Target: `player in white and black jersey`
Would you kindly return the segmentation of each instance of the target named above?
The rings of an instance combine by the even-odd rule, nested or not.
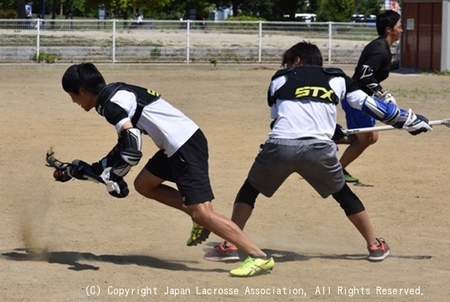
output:
[[[144,196],[185,212],[193,219],[195,225],[187,245],[196,245],[206,239],[211,232],[235,244],[250,256],[239,268],[230,271],[230,275],[247,277],[269,270],[274,267],[274,259],[257,247],[234,222],[213,210],[212,203],[214,197],[210,183],[208,165],[208,146],[206,137],[196,124],[183,113],[164,100],[159,93],[149,89],[119,82],[106,85],[104,78],[95,66],[89,62],[70,66],[62,78],[63,89],[69,94],[73,102],[78,104],[87,112],[93,108],[114,127],[118,135],[118,142],[108,154],[98,162],[91,165],[79,160],[74,161],[68,173],[78,179],[86,180],[87,171],[101,176],[110,194],[115,197],[122,198],[127,196],[129,191],[124,178],[133,166],[138,164],[142,156],[141,133],[147,134],[159,149],[140,172],[134,181],[134,186],[137,192]],[[165,185],[165,181],[174,182],[178,189]]]
[[[352,79],[346,76],[342,70],[335,68],[322,68],[322,56],[317,46],[306,42],[302,42],[293,46],[284,53],[282,65],[287,68],[280,70],[273,76],[268,92],[268,101],[271,117],[275,120],[267,140],[256,157],[245,181],[237,195],[231,219],[242,229],[250,217],[257,197],[261,193],[267,197],[271,197],[291,174],[297,173],[313,187],[323,199],[331,195],[340,205],[349,219],[365,239],[369,253],[369,260],[380,261],[388,256],[389,248],[385,241],[375,235],[368,216],[362,203],[346,184],[342,167],[337,157],[337,147],[333,140],[337,118],[337,105],[344,97],[352,107],[382,122],[398,128],[406,128],[413,136],[432,129],[425,117],[415,114],[411,109],[407,111],[368,95],[358,88]],[[223,242],[204,254],[205,259],[214,261],[237,260],[237,247]]]
[[[369,95],[373,95],[386,102],[396,104],[394,97],[389,91],[381,86],[381,82],[388,78],[391,68],[392,54],[390,48],[393,43],[400,39],[402,28],[400,16],[397,12],[390,10],[378,15],[376,19],[376,26],[379,37],[371,42],[363,49],[354,73],[353,77],[359,88]],[[346,171],[347,166],[362,154],[366,148],[375,143],[378,139],[378,132],[371,132],[367,133],[360,133],[353,135],[347,139],[336,141],[339,144],[350,144],[341,156],[340,161],[345,173],[347,182],[357,182],[359,179]],[[362,113],[362,112],[353,108],[345,98],[341,103],[346,116],[347,129],[371,127],[375,125],[376,121],[375,119]]]

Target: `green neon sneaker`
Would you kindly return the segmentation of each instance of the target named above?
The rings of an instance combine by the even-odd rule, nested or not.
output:
[[[354,183],[359,181],[359,179],[351,175],[344,169],[343,170],[345,177],[345,181],[348,183]]]
[[[195,246],[202,243],[204,241],[209,237],[210,231],[206,229],[202,226],[193,221],[193,228],[192,228],[190,237],[187,242],[187,246]]]
[[[231,270],[230,275],[238,277],[248,277],[267,272],[272,270],[275,264],[274,260],[271,255],[267,254],[267,259],[257,258],[253,258],[249,255],[239,268]]]

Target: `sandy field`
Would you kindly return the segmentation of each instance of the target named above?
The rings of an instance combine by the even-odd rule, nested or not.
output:
[[[231,278],[228,273],[238,263],[216,263],[203,260],[203,253],[222,240],[214,235],[197,247],[186,247],[192,222],[188,216],[139,195],[132,188],[128,199],[116,199],[109,196],[103,185],[75,180],[64,183],[54,182],[51,169],[45,166],[45,153],[52,146],[61,160],[70,161],[77,158],[93,162],[103,157],[116,142],[115,129],[94,111],[87,113],[74,104],[61,87],[61,76],[69,65],[0,65],[0,105],[2,124],[0,154],[2,192],[0,198],[0,300],[7,301],[282,301],[305,300],[338,301],[448,301],[450,295],[449,176],[450,159],[448,152],[450,128],[435,125],[433,132],[415,136],[399,130],[380,132],[380,139],[349,167],[350,172],[361,179],[361,185],[351,187],[366,206],[377,235],[386,239],[392,250],[391,256],[381,263],[368,263],[365,242],[332,198],[323,199],[298,176],[292,175],[271,199],[260,197],[245,231],[259,246],[273,254],[277,264],[271,273],[251,278]],[[230,217],[235,195],[243,182],[261,143],[266,139],[270,121],[266,98],[267,85],[278,66],[242,65],[212,66],[98,65],[107,82],[122,81],[151,88],[196,121],[208,138],[210,151],[210,173],[215,196],[214,209]],[[401,107],[411,108],[433,120],[450,118],[450,76],[420,74],[393,73],[384,85],[392,91]],[[156,149],[150,138],[144,137],[144,160],[125,177],[129,185]],[[350,74],[353,66],[340,66]],[[344,123],[344,116],[340,110],[339,122]],[[45,255],[33,252],[46,249]]]

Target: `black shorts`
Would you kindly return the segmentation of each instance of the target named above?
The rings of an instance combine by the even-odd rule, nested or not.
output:
[[[185,205],[191,205],[213,200],[214,196],[212,190],[209,177],[208,154],[208,147],[206,138],[199,128],[185,144],[183,144],[169,159],[163,150],[159,150],[148,162],[145,167],[148,171],[158,177],[168,181],[175,182]]]

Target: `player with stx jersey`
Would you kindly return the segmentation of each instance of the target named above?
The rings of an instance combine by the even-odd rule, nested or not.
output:
[[[231,219],[242,229],[250,217],[257,197],[260,193],[270,198],[291,174],[298,173],[305,180],[324,198],[331,195],[340,205],[347,217],[365,239],[369,252],[368,260],[377,261],[385,260],[389,253],[389,247],[383,239],[376,237],[366,211],[361,201],[351,190],[346,183],[341,165],[337,157],[337,146],[332,140],[336,125],[338,102],[345,97],[351,106],[380,121],[398,128],[405,128],[413,135],[428,131],[432,129],[425,117],[415,114],[411,109],[407,111],[368,95],[358,88],[351,78],[347,77],[342,70],[334,68],[322,68],[322,56],[317,46],[306,42],[300,42],[284,52],[282,65],[287,68],[279,70],[273,77],[268,90],[268,101],[271,117],[275,120],[268,138],[256,158],[243,185],[237,195]],[[205,260],[218,261],[227,261],[240,259],[236,247],[223,242],[204,254]]]
[[[92,166],[80,160],[75,160],[68,171],[70,176],[80,179],[89,179],[87,175],[92,173],[100,175],[110,194],[116,197],[126,197],[128,193],[127,184],[123,179],[133,166],[137,165],[141,158],[141,133],[145,133],[152,139],[159,149],[140,172],[134,182],[134,187],[141,195],[180,210],[189,215],[195,223],[188,245],[195,245],[205,240],[211,231],[217,235],[235,244],[249,255],[246,261],[238,268],[230,271],[230,275],[246,277],[270,270],[274,267],[274,259],[257,247],[234,222],[214,211],[211,202],[214,198],[210,183],[208,167],[208,147],[206,137],[196,124],[189,118],[162,98],[157,92],[140,87],[123,83],[114,83],[106,85],[103,76],[92,63],[82,63],[68,68],[62,79],[62,87],[70,96],[72,101],[80,105],[87,112],[93,108],[114,126],[119,138],[117,144],[107,156]],[[178,190],[164,184],[164,180],[176,183]]]

